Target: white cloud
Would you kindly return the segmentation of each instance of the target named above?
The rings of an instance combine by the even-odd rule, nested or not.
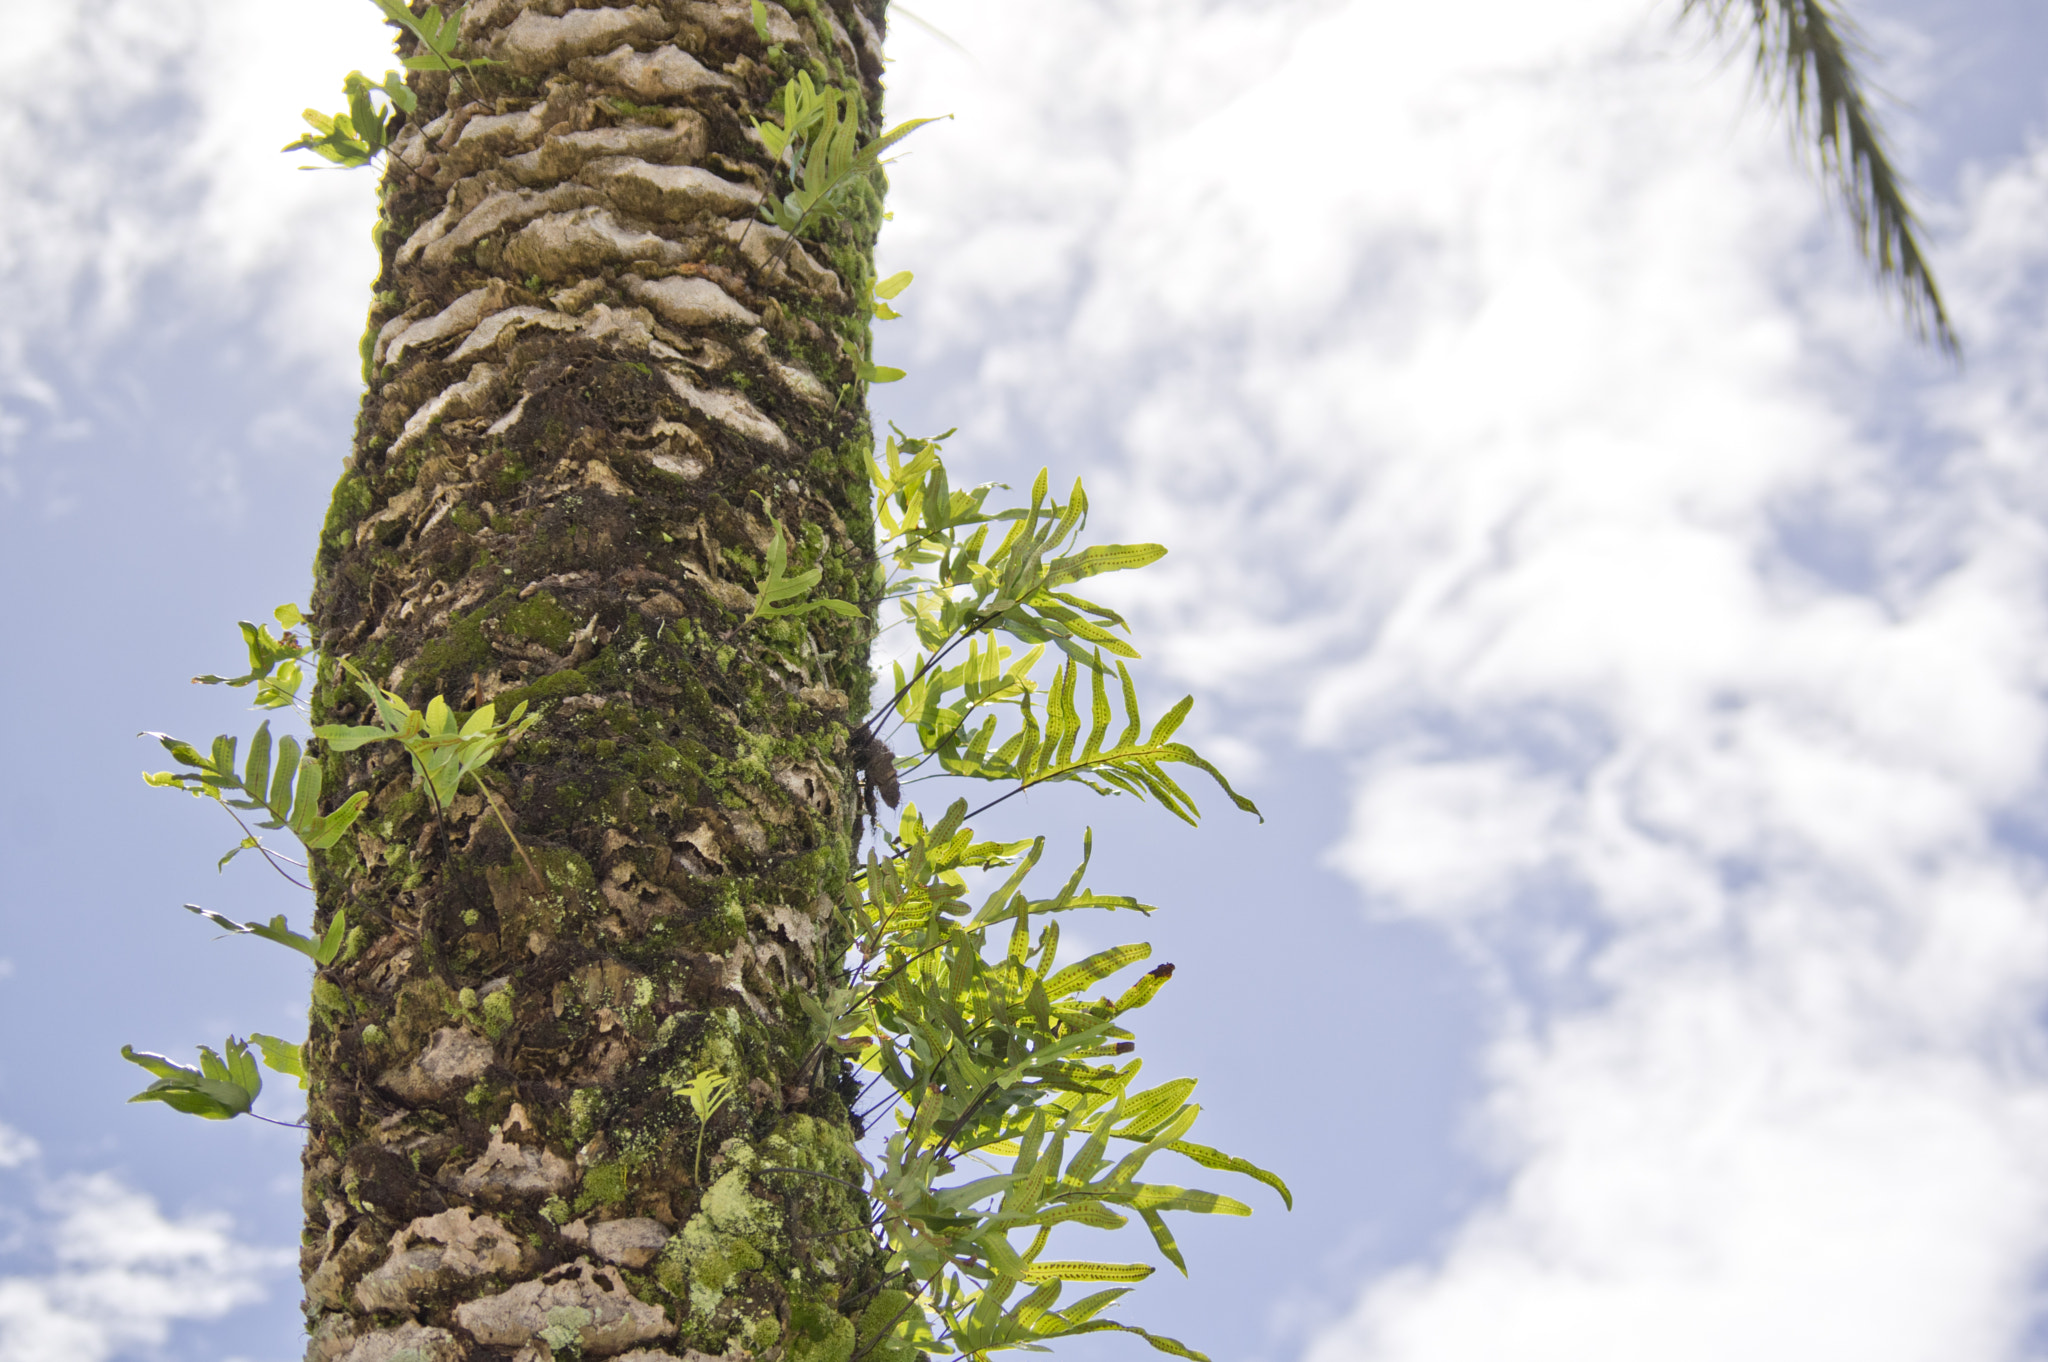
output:
[[[66,392],[111,399],[121,384],[104,371],[109,347],[167,331],[228,329],[250,361],[302,364],[317,379],[345,387],[355,382],[354,338],[361,332],[375,260],[368,238],[374,191],[369,174],[301,173],[276,149],[299,132],[298,109],[338,107],[340,79],[352,65],[380,71],[390,63],[388,33],[360,0],[311,0],[282,8],[249,0],[95,0],[59,6],[0,0],[0,24],[9,35],[0,65],[0,180],[10,185],[7,219],[0,223],[0,286],[10,302],[0,322],[0,497],[18,497],[43,470],[20,455],[33,430],[47,447],[73,444],[91,429],[92,413]],[[141,310],[145,295],[167,305]]]
[[[1961,1057],[1874,1052],[1833,1034],[1828,1009],[1774,1008],[1754,977],[1740,971],[1691,981],[1664,976],[1654,1001],[1642,990],[1503,1059],[1495,1126],[1517,1131],[1516,1177],[1502,1200],[1466,1223],[1441,1264],[1412,1267],[1376,1284],[1349,1322],[1327,1333],[1312,1359],[1466,1358],[1595,1359],[1644,1353],[1679,1360],[1742,1357],[1989,1358],[2007,1356],[2030,1308],[2029,1265],[2039,1248],[2041,1111]]]
[[[0,1169],[11,1169],[19,1167],[37,1158],[40,1152],[38,1144],[30,1137],[0,1122]]]
[[[46,346],[87,324],[96,338],[134,321],[135,292],[155,271],[170,275],[196,303],[251,302],[249,291],[266,271],[284,273],[265,294],[265,340],[324,355],[332,338],[307,333],[338,324],[340,299],[348,298],[347,334],[359,328],[363,294],[375,259],[367,240],[372,181],[364,175],[299,173],[296,159],[273,150],[300,132],[300,107],[338,105],[340,78],[352,66],[391,64],[389,37],[368,5],[331,0],[295,5],[286,14],[248,0],[203,4],[172,0],[96,0],[68,7],[0,0],[0,17],[11,37],[0,70],[10,95],[0,106],[0,164],[15,192],[0,244],[0,264],[15,300],[10,319]]]
[[[1398,12],[1365,3],[1184,9],[1071,1],[1031,9],[932,4],[980,65],[919,52],[901,68],[892,113],[962,112],[898,173],[891,266],[918,268],[921,358],[974,376],[963,422],[1029,447],[1115,445],[1097,506],[1181,550],[1143,603],[1156,655],[1258,724],[1346,754],[1354,772],[1351,830],[1333,854],[1378,911],[1440,925],[1493,984],[1498,1010],[1475,1127],[1503,1188],[1448,1231],[1442,1252],[1371,1283],[1311,1352],[1317,1362],[1640,1357],[1991,1359],[2017,1355],[2048,1246],[2048,1093],[2037,1019],[2048,1000],[2048,923],[2031,827],[2048,724],[2038,644],[2048,620],[2044,264],[2048,155],[1974,179],[1967,201],[1931,215],[1948,242],[1937,257],[1974,361],[1959,379],[1912,349],[1736,71],[1635,0],[1534,8],[1503,0]]]
[[[11,1362],[98,1362],[161,1346],[179,1322],[215,1319],[265,1296],[263,1281],[291,1259],[288,1251],[251,1248],[235,1240],[225,1216],[198,1214],[174,1220],[165,1216],[153,1199],[104,1174],[59,1179],[41,1190],[40,1249],[49,1262],[45,1272],[0,1276],[0,1356]]]

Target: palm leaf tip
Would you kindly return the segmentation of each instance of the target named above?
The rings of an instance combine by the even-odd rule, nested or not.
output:
[[[1917,219],[1907,200],[1906,180],[1892,163],[1881,128],[1866,96],[1855,58],[1866,50],[1850,21],[1824,0],[1684,0],[1684,12],[1703,11],[1718,30],[1726,28],[1731,10],[1744,9],[1753,28],[1757,73],[1761,84],[1790,108],[1796,136],[1811,138],[1823,174],[1832,182],[1849,214],[1861,250],[1883,283],[1897,289],[1916,336],[1932,340],[1949,357],[1960,357],[1960,345],[1917,234]]]

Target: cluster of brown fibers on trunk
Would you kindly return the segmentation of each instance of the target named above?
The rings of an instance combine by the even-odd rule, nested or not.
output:
[[[460,709],[527,702],[545,718],[489,768],[525,855],[471,792],[435,811],[399,756],[377,749],[326,758],[331,795],[372,794],[356,833],[316,862],[320,924],[347,907],[348,945],[314,982],[303,1256],[312,1357],[327,1362],[721,1356],[848,1362],[861,1314],[894,1316],[859,1196],[844,1073],[813,1062],[800,1000],[843,950],[832,902],[849,866],[853,797],[847,739],[868,699],[868,624],[817,613],[800,620],[746,621],[774,522],[785,527],[795,565],[824,567],[820,592],[860,601],[875,581],[863,406],[856,396],[879,202],[865,194],[801,246],[754,219],[774,170],[750,127],[796,68],[860,93],[870,134],[880,110],[882,0],[802,0],[766,6],[777,56],[759,41],[747,0],[666,0],[579,8],[570,0],[477,0],[464,23],[467,51],[499,61],[460,79],[415,75],[420,110],[397,140],[383,187],[383,267],[366,347],[370,386],[318,554],[314,613],[320,644],[419,705],[439,693]],[[735,1081],[704,1137],[676,1086],[708,1067]],[[315,699],[318,722],[360,720],[363,699],[329,670]]]

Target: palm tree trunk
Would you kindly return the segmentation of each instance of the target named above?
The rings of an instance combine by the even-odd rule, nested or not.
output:
[[[395,752],[329,756],[329,790],[373,792],[357,833],[317,863],[321,926],[345,906],[354,931],[314,984],[303,1260],[313,1358],[359,1361],[715,1355],[848,1362],[859,1313],[880,1286],[840,1069],[803,1066],[813,1034],[802,1005],[841,954],[833,903],[849,862],[854,790],[848,735],[867,703],[869,624],[828,615],[749,620],[751,588],[779,523],[798,566],[823,566],[820,594],[862,600],[874,562],[861,389],[877,200],[859,203],[802,247],[753,219],[775,172],[749,126],[795,69],[862,94],[870,134],[879,113],[883,0],[803,0],[766,6],[772,49],[760,40],[747,0],[682,0],[580,10],[564,0],[477,0],[465,24],[466,51],[502,62],[459,77],[415,75],[421,103],[383,184],[383,270],[365,344],[369,390],[318,553],[314,616],[323,647],[417,704],[536,706],[546,717],[486,771],[517,843],[476,790],[438,811]],[[362,722],[364,695],[330,670],[315,700],[319,722]],[[729,1101],[701,1123],[680,1086],[711,1070],[731,1081]]]

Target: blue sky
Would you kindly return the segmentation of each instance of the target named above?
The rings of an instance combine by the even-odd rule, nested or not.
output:
[[[961,427],[953,452],[971,475],[1085,475],[1107,534],[1166,541],[1174,555],[1125,591],[1160,696],[1195,691],[1199,736],[1268,811],[1189,834],[1155,811],[1041,796],[1019,816],[1070,839],[1096,826],[1102,883],[1166,906],[1143,930],[1179,968],[1147,1032],[1148,1071],[1199,1074],[1212,1138],[1287,1173],[1300,1209],[1189,1230],[1190,1282],[1154,1278],[1132,1315],[1233,1360],[1363,1362],[1837,1357],[2003,1362],[2039,1352],[2038,1281],[2048,1258],[2048,960],[2043,793],[2048,309],[2047,23],[2018,1],[1858,6],[1970,360],[1959,373],[1912,343],[1731,54],[1669,3],[1065,0],[924,0],[914,8],[959,46],[898,22],[890,113],[957,117],[914,138],[896,172],[883,265],[918,272],[883,354],[911,372],[877,406],[913,432]],[[248,0],[0,1],[0,297],[0,691],[13,761],[0,800],[0,1226],[0,1362],[296,1357],[297,1155],[292,1133],[129,1106],[122,1042],[166,1049],[303,1025],[305,976],[282,951],[214,936],[176,906],[187,899],[241,917],[303,908],[251,867],[213,871],[229,830],[210,811],[141,787],[149,728],[210,735],[245,717],[183,678],[233,662],[232,622],[304,594],[314,531],[347,442],[369,269],[367,179],[298,172],[274,150],[351,65],[381,72],[386,43],[362,0],[301,0],[284,19]]]

